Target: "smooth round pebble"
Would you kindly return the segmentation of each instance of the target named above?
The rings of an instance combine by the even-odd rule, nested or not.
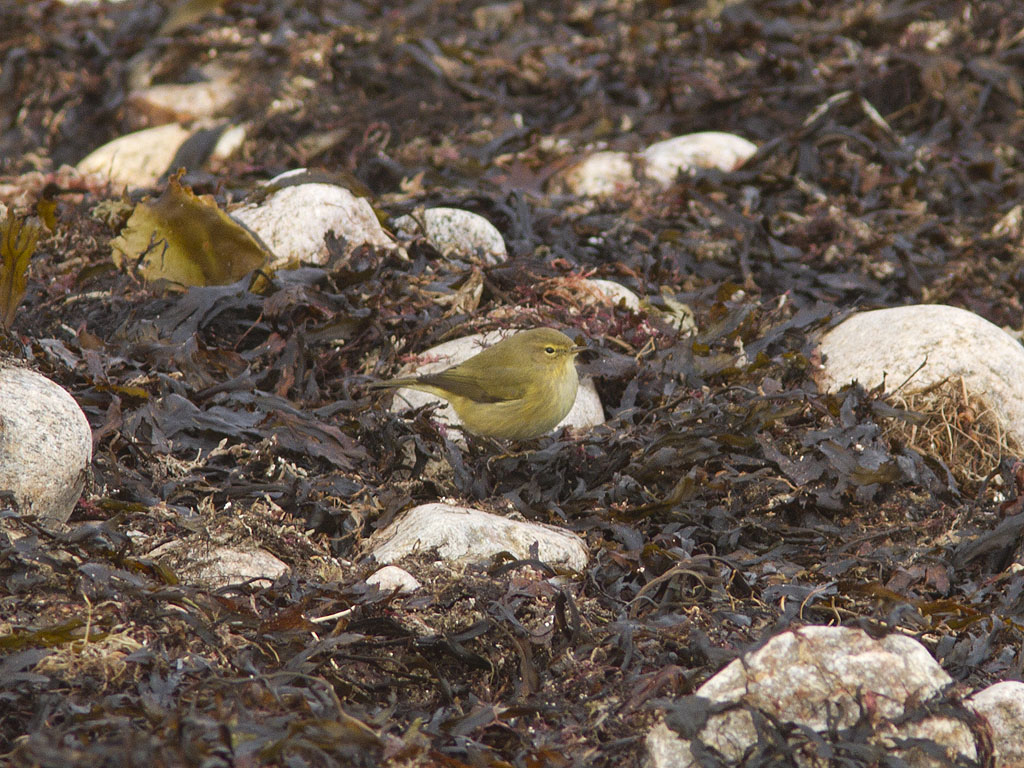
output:
[[[523,14],[524,4],[519,0],[510,0],[512,1],[492,3],[475,8],[472,13],[473,23],[477,30],[494,32],[507,29]]]
[[[399,217],[393,223],[397,236],[409,238],[421,235],[446,258],[477,259],[487,265],[494,265],[507,261],[507,249],[502,235],[492,223],[482,216],[466,210],[442,207],[438,207]]]
[[[970,311],[944,305],[911,305],[854,314],[826,333],[818,345],[824,363],[818,377],[819,388],[830,393],[856,380],[866,389],[872,389],[884,383],[889,392],[901,387],[900,391],[909,394],[925,390],[944,381],[962,378],[969,393],[983,400],[1015,440],[1024,445],[1024,347],[1003,330]]]
[[[148,557],[165,561],[183,582],[209,589],[219,589],[229,585],[251,583],[257,586],[267,586],[288,571],[288,565],[266,550],[249,546],[214,545],[201,536],[183,540],[176,540],[163,545],[149,553]]]
[[[397,566],[389,565],[376,571],[366,579],[366,583],[379,589],[384,592],[392,592],[397,589],[400,595],[410,594],[421,588],[420,582],[407,571]]]
[[[723,132],[709,131],[680,136],[652,144],[639,155],[643,159],[645,177],[664,187],[669,187],[680,173],[713,168],[726,172],[734,171],[745,163],[758,150],[755,144],[741,137]]]
[[[985,718],[991,728],[994,764],[998,766],[1024,766],[1024,682],[1010,680],[994,684],[976,693],[965,701],[966,706]]]
[[[764,712],[776,722],[794,723],[802,729],[825,734],[853,727],[864,718],[866,700],[871,702],[871,731],[866,740],[909,765],[931,765],[918,750],[917,740],[932,741],[944,751],[949,764],[976,759],[977,752],[971,729],[959,718],[945,716],[938,707],[936,716],[904,719],[903,715],[933,697],[940,697],[952,680],[922,644],[912,638],[893,633],[877,640],[860,629],[824,626],[805,626],[773,636],[765,645],[730,663],[696,690],[696,695],[717,704],[741,704],[712,715],[694,736],[704,744],[700,751],[691,750],[691,741],[659,722],[647,735],[648,763],[653,768],[687,768],[703,764],[699,757],[713,749],[723,764],[734,764],[758,744],[760,735],[750,710]]]
[[[78,173],[99,175],[116,185],[125,185],[132,188],[152,187],[169,168],[182,144],[192,135],[191,131],[174,122],[121,136],[96,149],[77,164]]]
[[[603,198],[622,194],[634,189],[637,185],[634,173],[634,162],[630,153],[614,151],[599,151],[575,163],[556,174],[552,179],[550,189],[557,194],[571,194],[584,197]]]
[[[219,137],[210,155],[211,159],[223,161],[237,153],[241,148],[248,134],[248,127],[244,124],[239,125],[231,125],[224,130]]]
[[[590,287],[615,306],[620,304],[633,311],[637,312],[641,311],[641,301],[638,295],[624,286],[611,280],[592,278],[588,278],[583,281],[585,285]]]
[[[17,367],[0,367],[0,490],[12,491],[24,513],[36,515],[50,522],[62,524],[68,520],[81,494],[88,476],[92,455],[92,432],[86,417],[73,397],[60,386],[34,371]]]
[[[181,84],[173,83],[153,85],[134,91],[127,96],[125,107],[137,121],[161,122],[168,120],[187,123],[194,120],[228,114],[239,95],[235,81],[226,77],[208,81]]]
[[[259,204],[250,204],[231,212],[232,216],[260,237],[276,257],[271,266],[278,267],[294,260],[321,265],[327,262],[328,254],[325,238],[329,232],[344,240],[350,250],[365,244],[385,248],[394,247],[394,243],[383,230],[369,202],[340,186],[321,183],[310,183],[284,187],[274,192]]]
[[[410,509],[385,528],[374,533],[369,539],[369,552],[379,563],[394,563],[409,555],[433,553],[441,560],[457,563],[483,563],[502,552],[508,552],[517,558],[531,558],[531,549],[536,543],[538,559],[550,565],[562,566],[581,572],[588,562],[588,552],[582,539],[574,533],[553,526],[513,520],[476,509],[441,503],[430,503]]]

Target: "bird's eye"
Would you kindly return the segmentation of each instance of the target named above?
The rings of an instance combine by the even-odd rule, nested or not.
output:
[[[551,355],[555,354],[556,349],[552,346],[548,346],[544,348],[544,350],[547,354]]]

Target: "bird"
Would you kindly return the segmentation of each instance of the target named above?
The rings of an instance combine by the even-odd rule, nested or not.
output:
[[[539,437],[555,428],[571,409],[575,401],[579,381],[575,363],[576,356],[585,349],[563,333],[552,328],[536,328],[517,332],[463,362],[437,373],[391,379],[372,384],[372,388],[411,388],[439,396],[451,404],[465,429],[475,435],[500,439],[523,440]]]

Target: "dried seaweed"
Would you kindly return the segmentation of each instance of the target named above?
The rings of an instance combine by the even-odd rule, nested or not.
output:
[[[857,624],[918,636],[965,689],[1020,674],[1024,576],[1006,568],[1021,557],[1022,476],[1014,445],[985,427],[968,392],[943,421],[943,431],[967,435],[959,447],[940,447],[921,400],[894,400],[854,387],[826,396],[815,387],[815,336],[855,308],[930,302],[965,306],[1001,326],[1020,327],[1022,287],[1019,36],[1024,10],[1007,2],[918,6],[903,3],[670,5],[510,3],[497,7],[254,2],[182,6],[173,23],[153,3],[127,2],[110,18],[87,6],[15,3],[0,33],[0,201],[22,211],[43,200],[46,220],[4,348],[68,387],[94,427],[94,480],[63,534],[47,530],[0,496],[0,752],[15,765],[642,765],[646,729],[664,713],[677,730],[692,734],[707,713],[688,695],[729,661],[793,623]],[[251,129],[240,157],[188,170],[181,181],[223,207],[264,194],[257,182],[304,163],[358,183],[384,222],[424,205],[452,205],[483,214],[504,233],[510,260],[483,268],[411,241],[404,252],[359,248],[328,237],[328,263],[166,295],[113,268],[109,251],[131,201],[59,170],[132,125],[129,94],[143,82],[189,82],[211,60],[236,68],[246,89],[231,118]],[[439,342],[481,330],[544,323],[587,337],[581,372],[594,377],[609,421],[591,430],[559,432],[519,445],[457,439],[422,412],[391,415],[365,385]],[[411,505],[448,498],[571,529],[585,538],[592,558],[584,575],[561,574],[534,557],[458,569],[422,558],[409,564],[424,588],[404,597],[366,586],[365,539]],[[590,202],[544,193],[547,179],[592,147],[634,152],[665,136],[710,129],[742,133],[761,148],[741,170],[680,176],[671,187]],[[285,576],[217,587],[182,576],[158,548],[176,544],[260,546],[292,567]],[[867,742],[866,726],[821,735],[758,716],[762,745],[748,764],[784,762],[798,749],[824,750],[848,764],[885,760]],[[580,286],[588,276],[615,280],[644,298],[641,313],[598,301]]]

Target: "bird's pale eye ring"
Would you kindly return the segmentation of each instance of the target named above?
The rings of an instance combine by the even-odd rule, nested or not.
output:
[[[554,355],[556,351],[554,347],[552,346],[546,346],[544,349],[545,353],[550,355]]]

